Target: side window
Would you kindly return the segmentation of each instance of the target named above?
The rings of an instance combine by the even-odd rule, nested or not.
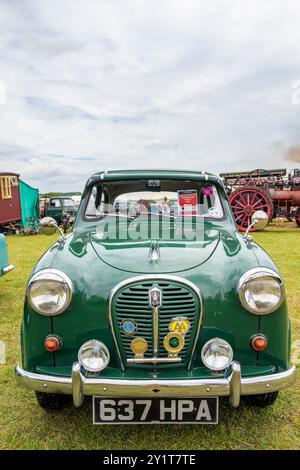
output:
[[[96,185],[92,188],[86,209],[85,213],[85,217],[93,219],[94,218],[99,218],[103,214],[104,206],[104,199],[103,195],[102,188],[100,185]]]
[[[217,218],[221,218],[223,216],[223,212],[222,207],[218,193],[218,192],[215,186],[207,186],[202,187],[200,194],[200,203],[202,206],[204,211],[203,215],[207,217]]]
[[[3,176],[0,178],[1,190],[1,198],[4,199],[10,199],[12,198],[11,187],[11,177],[7,176]]]
[[[50,203],[50,207],[53,208],[57,208],[61,207],[61,201],[58,199],[51,199]]]

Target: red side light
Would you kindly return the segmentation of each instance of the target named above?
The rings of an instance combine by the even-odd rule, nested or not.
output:
[[[45,349],[49,352],[54,352],[61,348],[61,342],[59,337],[50,335],[45,338],[44,345]]]
[[[252,336],[251,342],[252,348],[257,351],[264,351],[266,348],[268,344],[267,338],[265,336],[261,335],[257,335],[253,337]]]

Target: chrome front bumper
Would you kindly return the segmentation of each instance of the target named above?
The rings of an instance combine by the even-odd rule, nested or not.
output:
[[[223,377],[217,378],[179,380],[137,380],[88,378],[83,375],[78,362],[74,363],[72,370],[72,377],[61,377],[38,374],[25,371],[18,364],[15,370],[17,382],[23,386],[41,392],[73,395],[73,401],[76,408],[82,405],[84,396],[129,397],[192,397],[215,396],[228,396],[232,407],[239,407],[240,395],[250,395],[270,393],[284,389],[292,385],[296,378],[296,367],[292,366],[288,371],[268,375],[246,378],[241,378],[241,368],[239,363],[234,361],[225,372]]]

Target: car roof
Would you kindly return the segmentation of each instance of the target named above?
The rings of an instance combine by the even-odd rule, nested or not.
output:
[[[108,170],[99,172],[92,175],[87,182],[87,186],[95,182],[100,181],[120,180],[143,179],[172,179],[195,180],[212,181],[221,184],[223,187],[223,183],[220,177],[216,175],[202,171],[178,170],[146,169],[134,170],[128,169],[130,170]]]

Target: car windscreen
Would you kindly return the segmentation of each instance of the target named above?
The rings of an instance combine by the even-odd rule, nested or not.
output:
[[[100,183],[96,184],[90,188],[88,199],[85,209],[84,215],[86,219],[100,219],[106,216],[115,214],[133,217],[143,214],[146,214],[150,216],[159,214],[172,217],[176,217],[180,215],[193,215],[207,218],[218,219],[222,218],[224,214],[218,189],[213,183],[208,181],[202,182],[197,181],[173,180],[131,180]]]
[[[63,199],[63,206],[66,207],[74,207],[75,205],[75,203],[73,199]]]

